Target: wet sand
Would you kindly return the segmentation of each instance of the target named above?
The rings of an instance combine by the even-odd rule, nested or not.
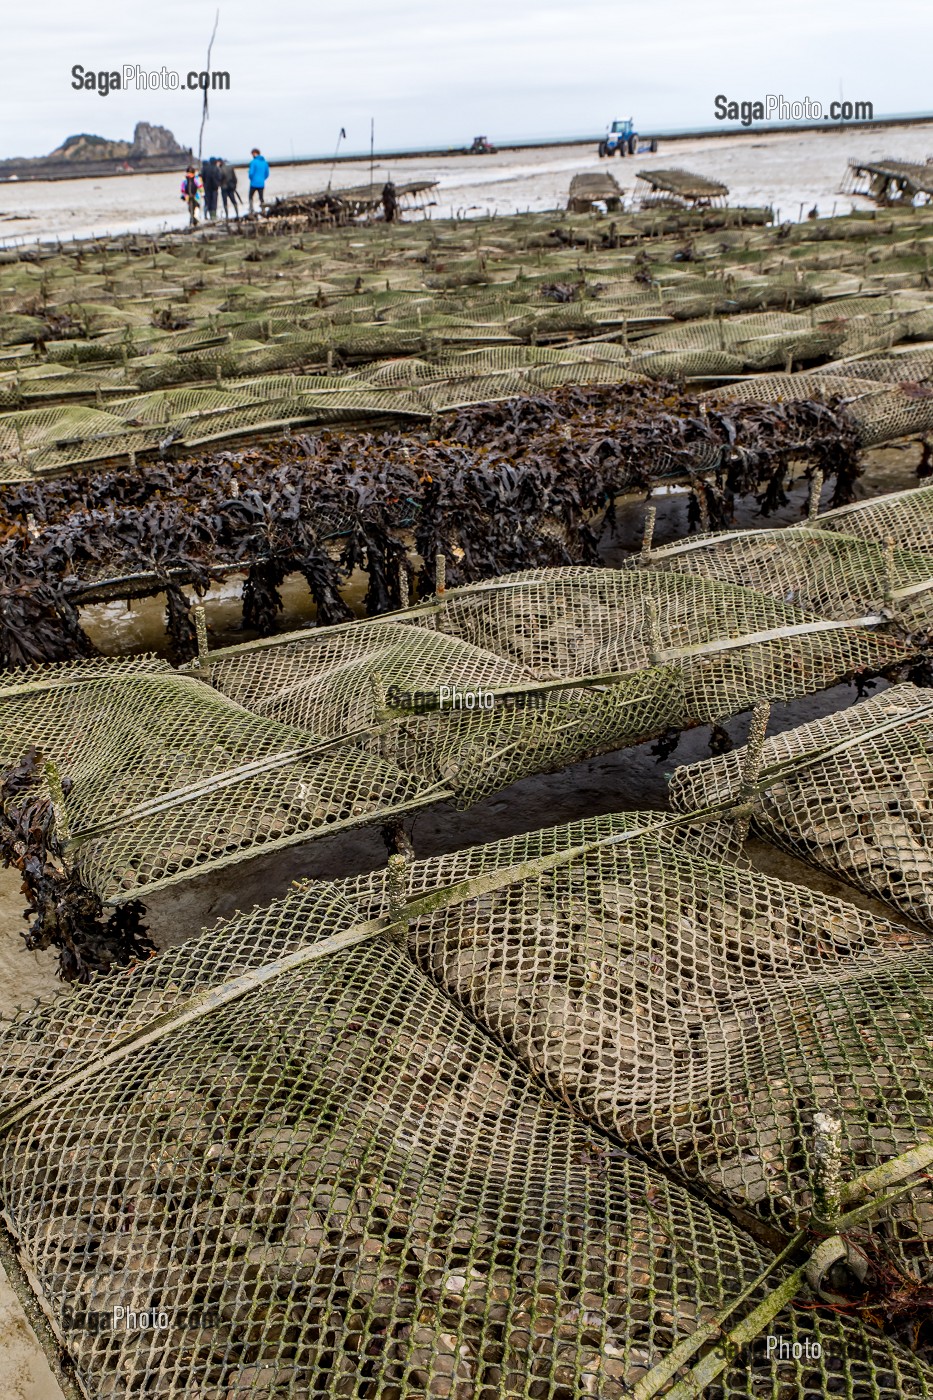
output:
[[[866,159],[892,156],[922,162],[933,149],[933,126],[906,124],[876,128],[854,125],[848,130],[761,134],[753,131],[727,137],[684,137],[661,142],[657,154],[600,160],[595,142],[566,147],[538,147],[486,156],[444,155],[376,159],[374,173],[380,183],[390,174],[396,182],[437,179],[436,203],[426,211],[429,217],[476,217],[565,207],[572,175],[609,168],[630,199],[638,170],[680,165],[729,185],[731,204],[772,206],[782,219],[797,220],[815,205],[822,216],[871,206],[869,201],[838,193],[850,155]],[[69,181],[6,183],[0,185],[0,245],[26,240],[84,237],[135,230],[149,232],[184,227],[188,219],[179,196],[180,172]],[[267,188],[268,197],[324,190],[332,177],[332,188],[368,183],[371,174],[368,159],[332,164],[274,165]],[[237,169],[241,197],[249,191],[244,165]]]

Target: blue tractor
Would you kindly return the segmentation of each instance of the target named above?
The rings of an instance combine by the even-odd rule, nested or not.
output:
[[[633,118],[613,121],[607,130],[606,136],[598,143],[598,152],[600,157],[617,154],[621,156],[634,155],[639,151],[638,136],[634,129]],[[657,142],[653,139],[645,149],[653,152],[657,150]]]

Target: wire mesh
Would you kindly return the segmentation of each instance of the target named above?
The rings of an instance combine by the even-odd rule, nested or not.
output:
[[[754,828],[765,838],[879,898],[910,919],[933,929],[933,823],[930,816],[933,716],[929,691],[904,683],[853,707],[775,736],[765,743],[762,757],[767,783],[753,817]],[[677,807],[690,810],[696,802],[714,801],[739,788],[742,750],[676,770],[670,796]]]
[[[632,561],[638,566],[688,573],[750,587],[831,618],[846,619],[886,610],[900,631],[922,639],[933,630],[933,565],[928,554],[895,547],[890,539],[883,544],[823,528],[819,517],[811,526],[716,533],[651,550]]]
[[[630,812],[618,817],[582,821],[414,863],[405,870],[405,894],[428,894],[428,909],[408,922],[408,951],[425,973],[580,1117],[631,1146],[749,1220],[789,1234],[804,1225],[815,1206],[814,1119],[825,1110],[840,1115],[846,1174],[856,1175],[925,1141],[933,1126],[933,1063],[927,1011],[933,982],[933,944],[928,936],[863,913],[847,903],[723,862],[734,854],[736,836],[725,821],[676,831],[655,814]],[[861,1245],[875,1260],[894,1261],[917,1286],[933,1281],[933,1191],[924,1184],[904,1203],[868,1226]],[[393,877],[381,871],[340,885],[366,918],[390,912]],[[472,881],[459,899],[431,910],[430,893]]]
[[[834,623],[750,589],[679,574],[575,568],[545,570],[452,591],[393,620],[364,620],[214,653],[198,662],[197,674],[138,674],[103,661],[60,671],[50,668],[33,684],[14,671],[0,697],[0,762],[16,764],[29,744],[40,749],[72,784],[67,800],[73,857],[82,880],[105,902],[119,902],[267,850],[445,797],[463,808],[521,778],[749,708],[762,698],[790,699],[903,662],[911,652],[897,640],[859,623]]]
[[[121,903],[152,890],[243,859],[433,798],[423,785],[380,756],[346,744],[320,750],[308,732],[251,714],[196,680],[161,668],[87,662],[61,672],[47,666],[42,680],[15,683],[0,692],[0,751],[4,765],[14,765],[31,745],[55,762],[67,783],[68,855],[84,884],[106,901]]]
[[[370,740],[408,771],[453,790],[463,806],[527,774],[557,768],[568,762],[751,707],[758,699],[806,694],[866,668],[879,670],[908,654],[898,641],[860,626],[837,626],[752,590],[677,575],[581,568],[536,571],[457,590],[392,622],[372,620],[212,654],[210,683],[241,705],[321,735],[345,733],[386,720],[387,730]],[[373,687],[362,683],[376,672],[388,704],[381,709]]]
[[[16,1023],[0,1042],[5,1067],[0,1188],[3,1221],[68,1369],[87,1396],[254,1396],[559,1400],[627,1395],[677,1348],[707,1348],[724,1311],[769,1300],[771,1254],[711,1206],[568,1112],[431,983],[398,943],[376,934],[339,890],[313,888],[219,926],[185,947]],[[792,1356],[779,1359],[760,1346],[733,1356],[712,1393],[919,1397],[929,1392],[933,1376],[919,1359],[853,1320],[829,1312],[784,1309],[778,1323]]]

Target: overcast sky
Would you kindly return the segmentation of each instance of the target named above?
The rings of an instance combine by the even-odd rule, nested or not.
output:
[[[715,95],[760,100],[770,93],[828,103],[839,96],[873,103],[876,115],[933,110],[929,60],[933,45],[933,5],[923,0],[678,0],[362,0],[222,0],[211,67],[230,72],[230,91],[213,95],[204,151],[241,159],[255,143],[273,158],[331,152],[341,127],[347,128],[346,150],[368,149],[370,117],[374,117],[377,150],[462,145],[479,132],[499,140],[596,134],[614,117],[633,115],[641,131],[712,126]],[[0,85],[0,156],[44,154],[77,131],[126,139],[139,119],[169,126],[183,143],[197,147],[201,96],[186,91],[98,93],[71,89],[73,64],[93,71],[119,69],[126,63],[181,71],[202,67],[218,0],[157,0],[140,6],[123,0],[6,0],[3,19],[3,79]]]

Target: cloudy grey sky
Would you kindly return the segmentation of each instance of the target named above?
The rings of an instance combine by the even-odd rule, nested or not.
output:
[[[639,0],[248,0],[219,0],[220,20],[211,66],[230,72],[230,91],[214,95],[204,148],[240,159],[256,143],[272,158],[330,152],[343,125],[349,151],[368,148],[370,116],[375,119],[378,150],[463,144],[479,131],[499,140],[596,134],[614,116],[634,115],[641,130],[713,125],[713,97],[761,99],[770,92],[827,103],[839,96],[873,102],[876,114],[933,110],[929,63],[933,37],[933,5],[923,0]],[[168,125],[183,142],[197,146],[201,97],[190,92],[74,92],[71,67],[108,71],[129,63],[180,70],[201,68],[218,0],[153,0],[141,5],[116,0],[7,0],[3,21],[3,80],[0,86],[0,156],[44,154],[74,131],[126,138],[138,119]]]

